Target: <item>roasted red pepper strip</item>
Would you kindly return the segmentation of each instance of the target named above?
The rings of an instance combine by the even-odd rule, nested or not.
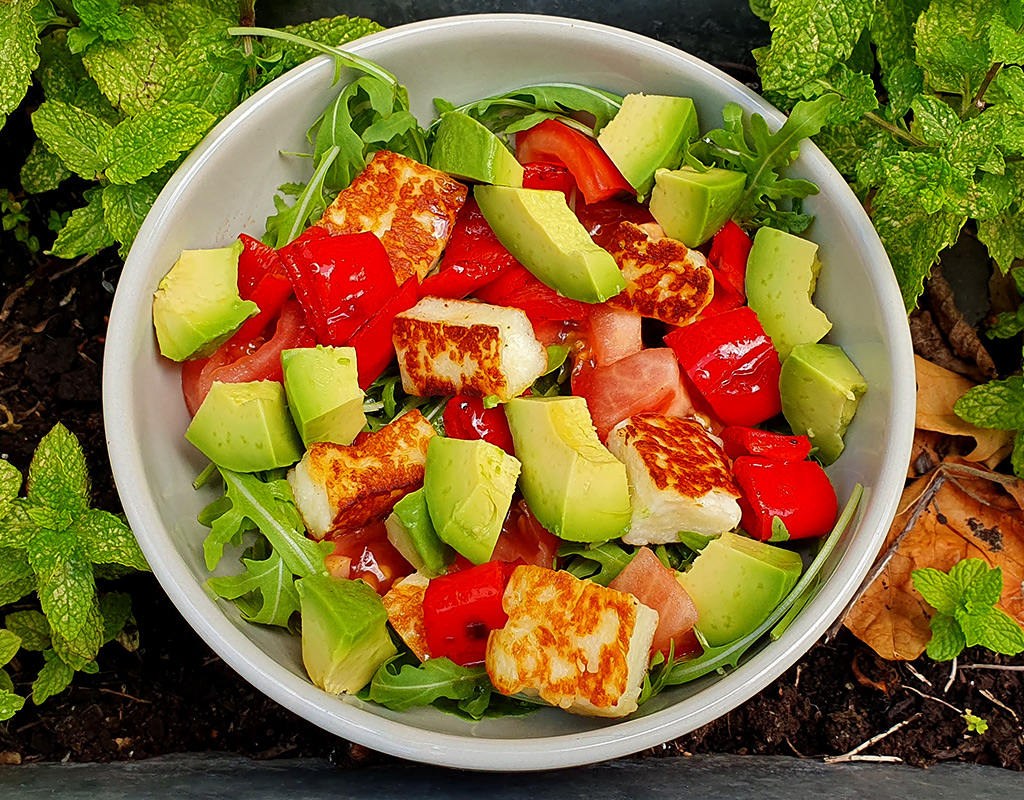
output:
[[[810,455],[811,445],[808,436],[785,435],[750,427],[731,426],[722,430],[720,434],[726,454],[734,460],[743,456],[756,456],[787,461],[803,461]]]
[[[577,217],[596,243],[603,247],[619,224],[625,220],[640,225],[656,222],[648,208],[632,200],[609,200],[596,203],[578,203],[575,210]]]
[[[711,318],[702,319],[672,332],[665,337],[665,343],[671,347],[692,383],[711,406],[717,416],[727,425],[754,426],[781,412],[779,381],[781,365],[773,344],[750,307],[742,307]]]
[[[730,220],[715,234],[708,258],[708,263],[716,277],[716,287],[720,284],[730,291],[739,295],[745,300],[745,274],[747,261],[752,244],[750,237],[734,221]]]
[[[485,408],[481,398],[460,395],[456,395],[449,400],[443,414],[444,427],[446,435],[452,438],[467,440],[483,440],[502,448],[510,455],[514,455],[514,446],[506,416],[502,407]]]
[[[619,194],[637,194],[598,144],[585,135],[554,119],[547,119],[526,131],[516,134],[516,158],[520,163],[549,162],[564,164],[572,175],[586,202],[591,203],[607,200]]]
[[[564,194],[567,204],[571,202],[573,192],[577,186],[567,167],[561,164],[545,162],[524,163],[523,188],[560,191]]]
[[[535,325],[548,321],[585,321],[590,313],[588,304],[563,297],[535,277],[524,267],[517,265],[503,273],[500,277],[477,290],[474,296],[491,304],[502,306],[521,308]]]
[[[234,336],[240,340],[250,340],[261,334],[276,317],[286,301],[293,293],[292,285],[275,250],[250,236],[243,234],[238,237],[243,246],[238,265],[238,286],[242,300],[251,300],[259,306],[259,313],[246,320]]]
[[[386,251],[377,236],[369,232],[335,235],[315,235],[308,232],[279,251],[297,297],[320,343],[326,345],[344,345],[356,330],[386,304],[398,288]]]
[[[829,532],[834,524],[838,511],[837,497],[830,481],[819,463],[811,461],[788,461],[746,456],[737,459],[734,464],[734,476],[742,494],[739,502],[742,512],[741,527],[753,538],[764,542],[772,538],[773,519],[777,516],[786,527],[789,538],[796,539],[820,536]]]
[[[483,663],[489,631],[505,626],[507,615],[501,605],[509,571],[504,563],[494,561],[432,579],[426,589],[423,603],[425,635],[431,657],[447,657],[457,664],[468,666]]]
[[[411,308],[416,304],[418,283],[415,277],[409,277],[392,297],[366,322],[355,333],[346,344],[356,349],[359,387],[364,390],[377,379],[395,357],[395,351],[392,335],[393,324],[396,315]]]
[[[470,198],[464,204],[458,215],[438,272],[426,278],[419,287],[419,297],[434,296],[461,300],[480,287],[492,281],[509,269],[520,265],[513,255],[502,245],[481,213],[475,200]]]

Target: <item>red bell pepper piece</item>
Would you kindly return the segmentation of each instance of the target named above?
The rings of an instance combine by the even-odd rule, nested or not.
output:
[[[773,518],[778,517],[785,526],[791,539],[814,537],[828,533],[834,525],[838,511],[836,493],[822,467],[814,461],[786,461],[748,456],[737,458],[734,464],[734,476],[742,494],[739,503],[742,513],[741,526],[751,537],[761,541],[772,539]]]
[[[524,163],[523,188],[532,189],[561,191],[565,197],[567,204],[571,203],[572,195],[577,186],[567,167],[561,164],[545,162]]]
[[[563,297],[534,276],[524,267],[518,264],[508,270],[495,280],[482,287],[475,292],[476,297],[494,305],[521,308],[534,324],[550,321],[585,321],[589,314],[589,304]]]
[[[502,562],[493,561],[432,579],[423,596],[424,630],[431,657],[447,657],[457,664],[467,666],[483,663],[489,631],[505,626],[507,615],[502,607],[502,599],[510,571]]]
[[[607,200],[619,194],[632,194],[636,193],[598,144],[583,134],[554,119],[547,119],[526,131],[516,134],[516,159],[523,164],[534,162],[552,162],[564,164],[572,175],[586,202],[591,203]]]
[[[500,242],[483,216],[476,201],[470,197],[464,204],[457,217],[438,272],[426,278],[419,287],[419,297],[434,296],[461,300],[478,288],[490,282],[519,263]]]
[[[395,294],[397,286],[387,253],[377,236],[370,232],[334,235],[311,233],[311,229],[279,252],[298,299],[320,343],[327,345],[344,345],[352,334]]]
[[[368,320],[356,331],[346,344],[356,350],[359,387],[365,391],[390,363],[395,356],[395,350],[392,335],[393,323],[396,315],[411,308],[417,301],[418,283],[416,277],[409,277],[394,295]]]
[[[629,221],[639,225],[655,222],[648,208],[634,201],[622,200],[609,200],[596,203],[578,203],[575,210],[577,217],[597,244],[602,247],[616,227],[623,221]]]
[[[514,446],[506,416],[502,407],[485,408],[481,398],[457,394],[448,401],[443,414],[443,418],[446,435],[452,438],[467,440],[484,440],[501,448],[510,455],[514,455]]]
[[[727,425],[754,426],[781,412],[779,385],[781,365],[771,340],[764,331],[755,314],[749,307],[742,307],[711,318],[705,318],[671,332],[663,339],[673,350],[687,375],[718,417]]]
[[[241,299],[254,301],[260,309],[258,314],[246,320],[235,335],[240,340],[250,340],[262,333],[277,316],[286,301],[293,293],[291,283],[275,250],[250,236],[242,234],[238,237],[243,246],[238,265],[238,285]]]
[[[734,221],[730,220],[715,234],[708,258],[708,262],[716,279],[716,295],[718,285],[722,285],[745,300],[745,276],[746,266],[752,244],[750,237]]]
[[[743,456],[757,456],[786,461],[803,461],[810,455],[811,445],[808,436],[796,435],[785,435],[750,427],[731,426],[722,430],[720,434],[726,454],[734,460]]]

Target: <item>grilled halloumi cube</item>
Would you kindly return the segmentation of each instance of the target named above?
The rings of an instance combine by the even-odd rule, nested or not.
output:
[[[424,622],[423,600],[429,579],[421,573],[416,572],[395,583],[382,599],[388,614],[388,620],[396,632],[421,662],[430,658],[429,647],[427,643]]]
[[[673,239],[665,237],[660,227],[652,223],[643,226],[625,220],[602,238],[602,245],[615,259],[627,283],[625,291],[607,301],[610,305],[633,310],[645,317],[655,318],[672,325],[682,325],[697,316],[712,299],[714,291],[713,275],[703,254]]]
[[[546,350],[536,338],[532,325],[523,310],[466,301],[428,297],[421,300],[411,309],[396,316],[393,327],[393,337],[404,389],[409,394],[423,396],[465,394],[482,397],[493,395],[504,401],[519,395],[543,373],[547,365]]]
[[[679,542],[678,532],[685,530],[712,535],[732,530],[739,524],[741,512],[737,499],[740,495],[731,473],[729,462],[719,443],[698,420],[690,418],[675,418],[657,414],[645,413],[635,415],[616,426],[608,436],[608,449],[626,465],[632,509],[631,527],[622,540],[629,544],[653,544]]]
[[[519,692],[538,697],[573,713],[591,716],[618,717],[634,712],[648,664],[648,654],[658,622],[658,612],[640,603],[634,596],[579,579],[566,572],[534,566],[519,566],[514,570],[503,596],[503,607],[509,618],[505,626],[489,635],[485,663],[487,674],[498,691],[509,696]]]
[[[307,529],[317,540],[331,532],[358,528],[385,517],[400,498],[422,485],[428,441],[436,432],[428,420],[416,409],[403,415],[375,433],[361,434],[348,446],[331,443],[313,443],[288,476],[298,510]]]
[[[401,155],[386,151],[378,151],[349,187],[341,192],[316,224],[335,234],[373,231],[382,241],[399,285],[414,274],[421,281],[438,260],[451,233],[457,213],[465,201],[468,188],[446,174]]]

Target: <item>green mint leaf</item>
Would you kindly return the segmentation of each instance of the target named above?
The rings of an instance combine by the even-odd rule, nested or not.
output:
[[[19,711],[24,707],[25,699],[17,695],[10,689],[4,688],[0,688],[0,721],[4,721],[13,717]],[[7,675],[1,671],[0,671],[0,675]]]
[[[0,629],[0,668],[8,663],[15,657],[22,646],[22,639],[13,631]]]
[[[34,574],[23,549],[0,546],[0,606],[15,602],[26,596],[35,590],[36,582]],[[0,529],[9,524],[8,520],[0,525]]]
[[[129,594],[122,592],[111,592],[100,595],[99,600],[99,608],[103,621],[103,628],[102,643],[106,644],[112,641],[120,635],[131,617],[132,602]]]
[[[931,144],[942,145],[946,143],[961,130],[961,121],[959,116],[948,103],[933,95],[920,95],[913,100],[911,107],[914,113],[914,120],[917,132],[924,141]]]
[[[61,101],[47,100],[32,115],[32,123],[36,134],[50,150],[58,156],[67,168],[86,179],[92,180],[107,167],[106,145],[113,127],[105,121]]]
[[[1005,102],[1015,105],[1020,109],[1024,109],[1024,71],[1018,66],[1005,66],[999,72],[990,88],[990,94],[994,96],[997,92],[1003,96]]]
[[[914,309],[923,290],[924,281],[929,275],[941,251],[955,243],[966,220],[966,215],[943,211],[932,213],[908,203],[908,197],[884,185],[873,200],[872,220],[891,262],[907,309]]]
[[[971,97],[980,85],[992,61],[988,40],[988,30],[1002,0],[933,0],[917,20],[915,31],[918,64],[923,68],[927,84],[930,90]]]
[[[198,31],[222,31],[231,25],[237,25],[239,21],[239,5],[235,3],[215,4],[192,0],[151,0],[140,4],[145,12],[147,20],[162,34],[172,50],[177,50],[182,47],[188,38]],[[178,60],[179,68],[182,62]]]
[[[105,171],[107,178],[114,184],[131,184],[151,174],[196,144],[216,120],[212,114],[187,104],[176,104],[145,111],[118,124],[112,131],[107,141],[106,158],[108,165]]]
[[[966,641],[962,630],[954,617],[937,611],[931,618],[930,625],[932,632],[932,636],[927,645],[926,652],[929,657],[936,661],[948,661],[958,656],[966,646]]]
[[[50,647],[50,627],[44,615],[34,609],[9,613],[5,618],[5,624],[8,630],[19,638],[21,642],[20,646],[27,650],[42,652]],[[0,666],[6,663],[0,654]]]
[[[971,647],[985,644],[989,636],[991,608],[973,613],[961,608],[956,609],[955,620],[964,634],[966,646]]]
[[[99,32],[94,29],[87,27],[76,27],[67,31],[67,44],[69,51],[73,54],[81,54],[92,44],[100,38]]]
[[[822,77],[837,63],[844,61],[850,56],[863,31],[871,19],[874,4],[873,0],[850,0],[823,2],[811,0],[776,0],[772,6],[774,12],[770,22],[772,37],[770,47],[755,54],[763,86],[766,90],[799,91],[807,81]]]
[[[773,6],[774,0],[749,0],[749,8],[754,15],[766,22],[770,21],[774,13]]]
[[[901,118],[907,111],[913,98],[923,90],[923,73],[915,62],[914,25],[921,12],[928,6],[928,0],[877,0],[870,27],[871,39],[876,47],[875,53],[881,68],[881,82],[888,95],[891,118]]]
[[[853,71],[844,64],[837,64],[824,79],[819,79],[816,84],[823,92],[834,92],[841,98],[841,102],[834,105],[829,114],[829,123],[837,125],[850,124],[860,119],[865,113],[876,110],[879,106],[873,79],[869,74]]]
[[[1024,651],[1024,631],[1014,619],[999,609],[992,609],[986,620],[987,631],[981,645],[994,652],[1006,655],[1017,655]]]
[[[67,45],[66,32],[61,28],[41,37],[38,49],[40,54],[40,64],[35,72],[35,76],[41,85],[47,100],[54,100],[72,104],[81,82],[88,80],[81,57],[70,52]]]
[[[958,597],[962,597],[964,593],[971,584],[989,574],[989,567],[984,560],[976,558],[963,559],[952,566],[947,574],[955,587]]]
[[[954,406],[955,413],[964,420],[979,427],[1006,430],[1015,430],[1024,429],[1024,378],[1016,375],[1004,380],[990,382],[973,388],[958,399]]]
[[[1024,63],[1024,35],[1015,29],[1020,25],[1012,27],[1001,14],[996,14],[992,20],[988,33],[988,41],[991,53],[991,59],[1002,63],[1017,64]]]
[[[223,598],[239,601],[247,595],[255,594],[255,598],[249,602],[239,604],[245,618],[254,623],[287,627],[292,615],[299,611],[300,603],[298,593],[295,588],[295,577],[276,550],[266,560],[241,559],[246,571],[238,576],[209,578],[208,585],[218,595]]]
[[[957,179],[948,161],[940,156],[932,153],[903,151],[884,159],[885,181],[886,190],[904,198],[909,198],[927,214],[932,215],[948,207],[951,203],[951,197],[957,189],[962,192],[966,187]]]
[[[84,454],[76,437],[63,424],[58,423],[41,440],[30,463],[26,495],[30,502],[69,512],[75,516],[87,509],[91,500],[90,483]]]
[[[99,26],[109,17],[117,14],[120,10],[121,4],[120,0],[73,0],[74,9],[83,23],[92,26]]]
[[[287,26],[280,30],[330,46],[337,47],[370,34],[385,30],[382,26],[368,19],[344,16],[338,16],[331,18],[324,18],[294,26]],[[306,61],[314,55],[310,50],[295,43],[276,40],[267,43],[268,55],[280,53],[281,57],[273,69],[271,79]]]
[[[989,254],[1003,273],[1008,272],[1015,260],[1024,258],[1024,198],[1020,198],[1000,214],[991,217],[978,220],[978,238],[987,247]]]
[[[63,692],[71,683],[74,675],[74,670],[66,664],[51,650],[44,652],[45,662],[32,686],[32,701],[38,706],[51,697]]]
[[[31,14],[36,0],[5,0],[0,5],[0,97],[0,115],[4,115],[16,109],[25,95],[31,82],[31,74],[39,63],[39,57],[36,50],[39,39],[36,25]]]
[[[966,206],[967,211],[975,220],[991,219],[1004,214],[1011,206],[1019,193],[1019,187],[1016,169],[1010,168],[1005,174],[981,173],[979,178],[968,190],[966,197],[962,199],[961,204]]]
[[[1011,464],[1014,474],[1020,478],[1024,478],[1024,430],[1019,430],[1015,435],[1013,449],[1011,455]]]
[[[462,667],[443,657],[431,659],[419,665],[406,664],[400,667],[394,662],[387,662],[379,668],[370,683],[369,699],[395,711],[403,711],[416,707],[429,705],[441,698],[456,700],[467,700],[474,696],[481,688],[491,686],[484,667]]]
[[[201,29],[191,35],[183,45],[176,58],[177,66],[158,102],[162,105],[186,103],[220,117],[224,115],[237,105],[241,96],[243,77],[241,72],[223,72],[211,63],[212,56],[239,52],[237,39],[218,32],[205,31]]]
[[[927,603],[940,613],[952,616],[960,599],[960,588],[950,576],[934,568],[922,568],[913,570],[912,577],[914,588],[920,593]]]
[[[960,598],[960,606],[970,613],[986,611],[992,608],[1000,599],[1003,587],[1003,575],[1000,567],[989,569],[981,559],[970,559],[969,561],[977,561],[981,562],[982,571],[969,579],[964,588]],[[961,561],[957,566],[966,562]]]
[[[1024,330],[1024,311],[1020,310],[1023,306],[1014,312],[1005,312],[998,314],[996,323],[989,328],[986,333],[990,338],[1007,339],[1016,336]]]
[[[136,33],[130,40],[113,42],[100,41],[93,44],[82,57],[87,71],[111,103],[129,116],[133,116],[151,108],[162,93],[175,67],[174,55],[163,35],[149,21],[142,10],[127,6],[120,14]]]
[[[145,179],[130,185],[111,184],[102,189],[102,203],[105,223],[112,236],[122,245],[119,251],[121,256],[125,258],[145,218],[156,199],[158,192],[151,182]]]
[[[71,173],[58,156],[48,149],[43,141],[36,139],[33,146],[20,171],[20,180],[24,191],[28,194],[38,194],[56,189],[62,181],[69,177]]]
[[[94,564],[117,564],[138,571],[149,571],[149,567],[133,533],[126,523],[111,513],[98,509],[89,509],[81,514],[74,522],[72,530],[83,547],[90,562]]]
[[[0,668],[0,696],[5,692],[14,693],[14,684],[9,674],[4,670]],[[3,717],[0,717],[0,721],[2,721]],[[2,703],[2,699],[0,699],[0,703]]]
[[[85,75],[77,88],[70,104],[75,107],[111,125],[115,125],[123,119],[123,115],[111,105],[108,99],[103,95],[95,81]]]
[[[0,521],[5,517],[13,500],[18,497],[22,482],[22,476],[18,469],[4,459],[0,459]]]
[[[61,229],[50,252],[60,258],[69,259],[84,255],[91,255],[116,243],[105,222],[102,204],[102,189],[95,187],[84,192],[83,196],[88,204],[73,211],[63,229]]]

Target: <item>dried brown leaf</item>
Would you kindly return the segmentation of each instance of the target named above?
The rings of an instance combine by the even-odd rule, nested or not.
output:
[[[975,328],[967,322],[962,312],[957,306],[953,289],[942,273],[941,265],[936,265],[925,287],[929,307],[937,325],[945,335],[953,352],[959,357],[976,366],[970,373],[964,373],[979,380],[995,378],[997,371],[995,365],[986,347],[979,337]]]
[[[882,559],[889,559],[884,568],[851,609],[843,624],[884,659],[913,660],[922,654],[931,636],[929,621],[932,610],[913,587],[911,573],[918,568],[931,567],[945,571],[964,558],[980,558],[1003,569],[1004,587],[1000,607],[1024,625],[1024,511],[1019,498],[1024,497],[1022,482],[956,459],[948,459],[935,472],[914,482],[904,491],[898,514],[890,529]]]

